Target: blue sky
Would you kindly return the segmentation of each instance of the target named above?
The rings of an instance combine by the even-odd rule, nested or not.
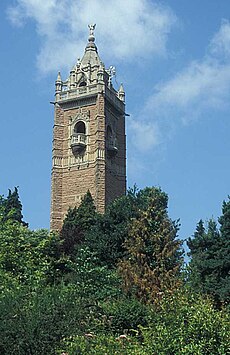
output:
[[[0,4],[0,42],[1,64],[0,68],[1,128],[0,148],[1,156],[0,193],[6,195],[8,188],[19,186],[25,220],[29,222],[31,228],[49,228],[51,158],[53,115],[53,106],[48,103],[54,99],[54,83],[59,69],[64,79],[78,57],[82,57],[88,34],[87,23],[97,23],[95,34],[100,55],[106,66],[115,65],[117,70],[115,86],[123,81],[126,92],[127,112],[131,115],[127,119],[128,169],[127,174],[129,187],[135,183],[141,188],[148,186],[159,186],[169,194],[169,211],[172,218],[181,220],[180,236],[185,239],[192,234],[199,219],[217,218],[221,213],[222,202],[229,194],[230,171],[229,164],[230,142],[230,2],[226,0],[168,0],[162,1],[130,0],[2,0]]]

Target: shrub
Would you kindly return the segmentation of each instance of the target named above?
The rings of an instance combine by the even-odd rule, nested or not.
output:
[[[65,336],[69,336],[73,333],[78,334],[84,332],[84,323],[82,323],[84,308],[75,295],[75,291],[69,287],[64,287],[62,284],[57,287],[47,287],[44,289],[31,290],[27,287],[12,289],[1,295],[0,302],[0,353],[13,355],[28,354],[53,354],[55,348]]]
[[[187,293],[181,294],[166,298],[162,302],[160,308],[152,313],[152,319],[149,324],[148,328],[141,327],[141,331],[144,341],[145,348],[152,354],[203,354],[227,354],[229,349],[230,319],[229,313],[224,309],[221,311],[215,309],[211,301],[207,299]]]
[[[137,330],[139,325],[143,326],[147,325],[148,307],[144,305],[134,298],[129,299],[125,298],[120,298],[122,299],[115,300],[102,304],[102,308],[105,316],[106,321],[104,327],[106,330],[111,331],[116,334],[128,333],[132,333],[133,330]]]

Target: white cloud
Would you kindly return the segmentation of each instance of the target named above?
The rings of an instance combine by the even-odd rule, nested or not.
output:
[[[143,153],[154,148],[159,144],[164,142],[172,136],[174,131],[182,124],[187,124],[195,120],[205,117],[209,117],[210,113],[215,112],[229,108],[230,86],[230,22],[223,20],[219,30],[213,37],[202,60],[193,61],[167,81],[160,83],[154,87],[154,92],[147,100],[138,119],[130,123],[132,147]]]
[[[171,79],[155,87],[156,91],[148,101],[147,107],[160,109],[160,114],[168,113],[168,110],[177,111],[179,110],[182,116],[187,115],[187,121],[193,116],[195,111],[195,116],[200,112],[207,109],[221,109],[225,107],[230,93],[230,22],[223,21],[219,31],[214,36],[211,42],[207,53],[202,60],[192,62],[185,68]]]
[[[162,6],[156,2],[148,0],[65,0],[17,0],[17,5],[8,8],[8,16],[13,24],[22,26],[26,21],[31,20],[35,22],[37,32],[43,39],[38,58],[38,66],[41,72],[45,73],[65,67],[69,69],[76,57],[82,54],[83,49],[86,43],[87,31],[87,25],[90,23],[97,23],[97,30],[96,32],[97,42],[102,58],[106,60],[116,59],[116,61],[125,59],[133,62],[150,55],[165,55],[168,35],[176,21],[176,17],[170,9]]]
[[[152,110],[154,109],[162,118],[170,114],[177,115],[183,122],[187,122],[199,117],[200,114],[205,111],[211,109],[221,109],[225,108],[230,92],[230,63],[222,65],[217,61],[212,60],[209,58],[203,61],[197,62],[193,62],[185,69],[170,80],[156,87],[156,93],[148,100],[147,107]]]
[[[224,19],[222,22],[220,29],[214,36],[210,44],[210,45],[209,49],[211,54],[215,56],[220,60],[225,60],[229,61],[230,59],[230,26],[229,21],[228,21]]]
[[[138,117],[134,119],[130,119],[128,122],[128,128],[130,135],[131,138],[132,136],[132,144],[139,150],[143,152],[147,151],[154,146],[158,145],[160,140],[160,134],[158,126],[156,122],[143,120],[143,118],[142,117]]]

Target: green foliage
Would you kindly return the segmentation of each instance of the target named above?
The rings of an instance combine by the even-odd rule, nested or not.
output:
[[[121,283],[117,274],[115,270],[110,270],[106,267],[99,264],[97,257],[90,252],[89,248],[85,247],[79,249],[77,254],[75,258],[71,264],[71,272],[67,276],[66,280],[72,284],[74,284],[78,292],[79,297],[86,300],[92,304],[97,304],[101,300],[106,299],[110,299],[120,294],[121,292]]]
[[[226,355],[229,349],[230,333],[230,315],[224,310],[220,311],[216,310],[208,299],[204,299],[200,296],[194,295],[183,289],[179,293],[169,297],[165,297],[157,310],[153,309],[151,319],[147,328],[141,327],[141,334],[143,338],[144,347],[148,354],[186,354],[184,355],[193,354],[201,355],[210,354],[219,354]]]
[[[129,207],[129,201],[127,197],[123,197],[115,201],[109,208],[103,216],[99,216],[95,225],[89,232],[86,236],[86,243],[90,248],[96,254],[102,265],[108,265],[110,268],[115,266],[120,257],[123,255],[124,251],[123,245],[124,237],[127,233],[128,223],[131,214],[131,210]]]
[[[95,224],[97,216],[96,209],[91,195],[89,191],[88,191],[82,200],[81,204],[78,208],[74,207],[73,209],[69,208],[65,219],[63,225],[60,235],[62,240],[62,244],[61,251],[65,254],[71,256],[75,255],[76,247],[78,246],[84,241],[85,237],[85,233]]]
[[[13,192],[9,189],[8,195],[6,199],[1,198],[1,202],[3,207],[3,221],[10,220],[16,221],[20,223],[24,226],[28,226],[28,224],[23,221],[22,209],[22,205],[20,200],[19,198],[18,189],[16,186]]]
[[[125,296],[115,299],[114,297],[112,300],[103,302],[101,306],[104,317],[103,329],[109,332],[113,332],[115,334],[133,334],[137,333],[138,328],[140,325],[145,326],[147,325],[148,314],[149,310],[146,305],[142,303],[135,298],[126,298]]]
[[[57,350],[56,354],[60,355],[64,353],[70,355],[84,354],[87,355],[100,355],[104,354],[123,355],[132,355],[136,354],[141,355],[148,355],[142,347],[138,343],[136,339],[130,338],[125,336],[123,337],[116,337],[109,334],[102,334],[96,335],[89,333],[84,334],[86,335],[79,336],[75,336],[68,338],[64,341],[61,349]]]
[[[220,272],[219,277],[221,286],[219,290],[220,299],[228,302],[229,304],[230,298],[230,256],[229,258],[230,252],[230,196],[229,200],[223,202],[222,211],[222,215],[219,219],[221,237],[219,247],[219,258],[221,257],[222,262],[221,263],[219,271]]]
[[[97,218],[96,208],[92,197],[90,191],[89,193],[89,189],[83,198],[82,201],[77,210],[77,216],[80,224],[84,232],[89,230],[95,222],[96,216]]]
[[[127,195],[113,202],[104,215],[97,215],[90,193],[87,193],[78,209],[69,210],[60,235],[43,230],[31,231],[23,225],[20,203],[17,190],[8,194],[8,213],[6,207],[6,199],[0,198],[0,354],[7,354],[67,354],[136,354],[140,355],[155,354],[227,354],[229,341],[229,314],[225,308],[215,309],[210,301],[183,290],[175,293],[178,283],[181,261],[180,241],[176,240],[178,224],[170,219],[167,212],[168,196],[159,189],[149,188],[138,191],[134,188]],[[208,287],[216,288],[220,295],[225,295],[229,286],[223,287],[223,281],[229,281],[224,272],[228,272],[227,249],[229,245],[229,202],[223,204],[223,215],[220,219],[221,233],[217,228],[215,222],[211,220],[206,231],[201,220],[190,245],[193,250],[192,260],[199,260],[200,264],[193,263],[194,281],[206,280],[202,290],[208,293]],[[205,256],[204,270],[214,271],[209,278],[198,272],[197,265],[202,266],[201,259]],[[219,279],[212,277],[219,269],[221,274]],[[121,274],[128,292],[123,292]],[[209,257],[215,259],[216,264],[208,263]],[[222,281],[220,286],[215,280]],[[118,274],[117,264],[121,270]]]
[[[172,291],[177,288],[179,281],[179,273],[182,262],[181,253],[181,242],[176,239],[177,235],[178,226],[176,222],[172,222],[168,216],[167,211],[167,203],[168,199],[166,194],[154,187],[151,191],[147,209],[142,211],[138,217],[132,221],[129,233],[124,245],[127,251],[126,257],[119,263],[119,269],[124,281],[125,291],[133,293],[141,300],[147,302],[157,302],[165,292]]]
[[[222,237],[227,239],[228,242],[230,238],[230,196],[228,197],[229,201],[226,202],[226,201],[223,202],[222,211],[222,215],[219,219],[219,220],[220,226],[221,224],[220,230]]]
[[[103,332],[101,328],[95,330],[81,335],[73,336],[66,338],[57,352],[58,355],[66,351],[69,355],[74,354],[110,354],[157,354],[155,355],[176,354],[207,355],[214,354],[227,355],[229,350],[230,318],[229,314],[224,310],[220,311],[215,309],[210,301],[199,296],[197,297],[183,289],[178,293],[163,298],[157,308],[151,306],[148,310],[148,315],[145,326],[139,325],[139,331],[133,331],[133,335],[118,332],[117,335],[111,334],[109,328],[105,328]],[[136,307],[130,307],[130,311],[135,313]],[[126,314],[122,307],[119,309]]]
[[[138,191],[135,185],[133,189],[129,189],[126,196],[122,196],[111,203],[103,216],[99,215],[94,226],[86,235],[86,243],[90,248],[96,254],[102,265],[106,265],[110,268],[116,267],[119,260],[124,257],[125,251],[124,242],[127,237],[131,221],[138,216],[139,216],[140,212],[146,209],[148,205],[152,189],[148,188]]]
[[[189,281],[194,290],[199,292],[206,293],[213,296],[217,304],[221,302],[229,302],[230,288],[230,261],[229,257],[230,251],[230,234],[229,230],[230,218],[230,203],[223,203],[223,214],[220,218],[221,228],[219,233],[216,222],[211,219],[208,222],[207,230],[205,229],[202,221],[199,222],[193,238],[189,238],[188,243],[190,250],[191,261],[189,265]]]
[[[28,286],[12,289],[3,293],[0,297],[0,353],[12,355],[25,354],[53,354],[55,346],[57,346],[64,337],[76,332],[80,332],[84,331],[84,326],[82,323],[82,319],[84,312],[84,307],[76,297],[74,289],[61,285],[57,287],[52,287],[38,288],[32,292]]]
[[[77,209],[76,207],[68,210],[66,217],[64,221],[62,229],[60,233],[61,241],[62,239],[61,250],[62,252],[67,255],[74,255],[76,246],[83,242],[84,236],[84,234],[82,229],[78,222],[77,215]]]
[[[24,283],[31,284],[39,282],[47,282],[52,279],[57,278],[61,272],[59,269],[60,265],[60,261],[58,251],[60,242],[58,236],[51,234],[45,230],[41,230],[34,232],[23,226],[20,223],[9,220],[2,224],[1,223],[0,234],[0,269],[10,277]]]

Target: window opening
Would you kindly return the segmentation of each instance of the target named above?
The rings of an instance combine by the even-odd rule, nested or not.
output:
[[[77,122],[74,128],[74,133],[77,133],[86,134],[86,130],[85,123],[81,121],[80,121],[78,122]]]

